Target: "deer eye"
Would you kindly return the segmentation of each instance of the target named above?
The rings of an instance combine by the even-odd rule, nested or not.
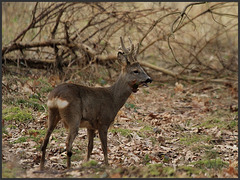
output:
[[[132,71],[136,74],[138,74],[140,72],[137,70]]]

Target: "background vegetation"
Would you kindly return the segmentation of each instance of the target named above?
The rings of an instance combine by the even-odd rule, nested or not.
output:
[[[2,92],[3,172],[3,177],[185,177],[237,177],[238,153],[237,139],[238,129],[238,100],[238,3],[230,2],[189,3],[151,2],[146,3],[135,2],[73,3],[57,2],[59,3],[2,2]],[[84,164],[83,160],[86,153],[86,130],[80,130],[78,140],[76,139],[73,159],[74,169],[68,172],[63,171],[66,163],[65,140],[66,132],[60,123],[57,128],[48,147],[47,167],[53,171],[42,173],[33,173],[39,165],[40,151],[40,146],[45,134],[45,124],[47,117],[47,111],[46,107],[47,95],[56,85],[62,82],[72,82],[92,86],[108,86],[115,81],[121,68],[116,62],[116,56],[120,43],[119,36],[124,37],[125,41],[130,36],[134,44],[140,43],[140,51],[138,60],[151,76],[155,82],[148,88],[141,89],[138,93],[131,97],[120,112],[114,124],[109,133],[109,148],[112,152],[109,156],[111,167],[106,169],[102,164],[102,157],[99,138],[94,148],[93,161]]]

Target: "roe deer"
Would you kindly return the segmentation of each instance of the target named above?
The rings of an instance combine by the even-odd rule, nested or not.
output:
[[[68,128],[68,135],[66,140],[67,162],[67,168],[70,168],[71,164],[72,148],[72,144],[78,133],[79,128],[87,128],[88,140],[88,145],[87,160],[89,160],[93,147],[93,142],[95,131],[98,130],[104,156],[105,165],[108,165],[107,148],[107,132],[109,127],[120,109],[124,104],[132,92],[137,92],[139,86],[146,85],[147,87],[147,83],[152,82],[152,80],[143,69],[137,61],[136,57],[138,53],[139,45],[136,50],[129,37],[130,48],[126,48],[121,37],[120,36],[121,47],[122,51],[119,51],[117,57],[119,62],[122,66],[121,74],[116,82],[112,86],[104,88],[98,87],[88,87],[69,83],[65,83],[58,86],[49,94],[47,104],[49,112],[47,133],[44,140],[41,148],[42,154],[40,165],[40,169],[43,171],[44,167],[46,148],[51,134],[59,121],[62,120],[66,128]]]

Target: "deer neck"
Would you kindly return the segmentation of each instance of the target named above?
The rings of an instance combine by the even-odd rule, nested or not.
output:
[[[132,91],[127,82],[126,79],[125,75],[122,73],[121,73],[118,79],[111,87],[111,92],[112,90],[114,104],[116,108],[117,111],[124,105],[130,95],[131,95]]]

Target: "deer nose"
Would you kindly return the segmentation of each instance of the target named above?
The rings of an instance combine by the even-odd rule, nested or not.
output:
[[[146,83],[151,83],[152,81],[153,80],[149,77],[145,82]]]

